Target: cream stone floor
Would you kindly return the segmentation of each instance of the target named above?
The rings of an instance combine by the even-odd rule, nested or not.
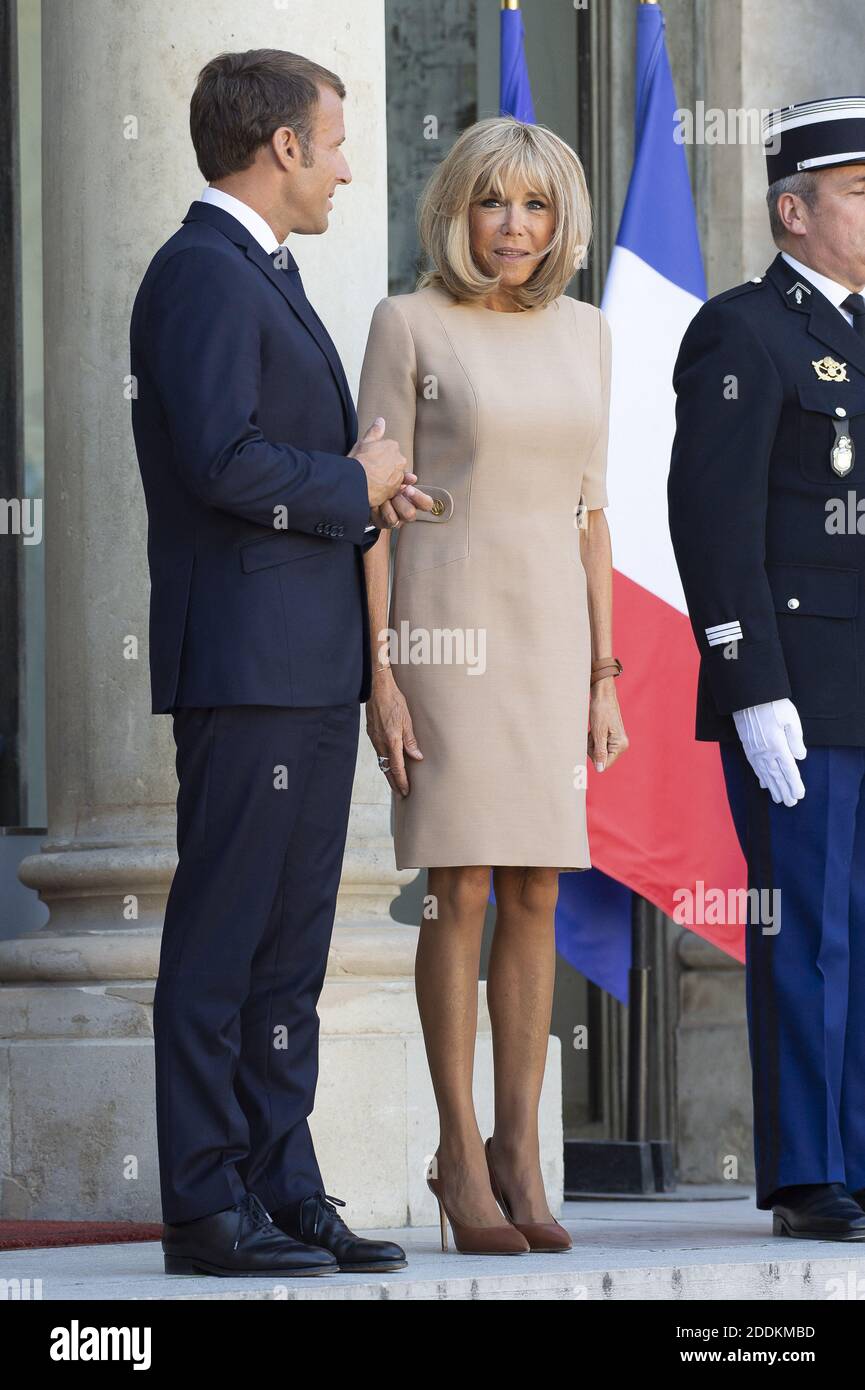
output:
[[[865,1300],[865,1245],[772,1238],[770,1215],[756,1210],[751,1193],[735,1200],[712,1200],[709,1192],[693,1189],[693,1201],[586,1201],[565,1203],[561,1218],[575,1240],[573,1250],[562,1254],[484,1257],[441,1252],[438,1227],[377,1232],[405,1247],[409,1263],[405,1270],[380,1276],[339,1274],[286,1280],[169,1277],[164,1274],[159,1243],[0,1252],[0,1298],[21,1296],[55,1300],[411,1300]]]

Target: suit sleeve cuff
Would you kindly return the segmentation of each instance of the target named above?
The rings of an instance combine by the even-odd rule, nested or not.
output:
[[[370,509],[366,473],[358,460],[352,457],[328,454],[316,451],[310,456],[318,462],[326,462],[332,473],[334,485],[328,504],[329,515],[343,526],[342,538],[357,545],[363,544],[370,515]]]
[[[782,648],[779,642],[748,643],[741,641],[731,641],[724,644],[711,645],[702,658],[706,676],[716,707],[721,714],[731,714],[736,710],[781,699],[790,698],[792,694]]]

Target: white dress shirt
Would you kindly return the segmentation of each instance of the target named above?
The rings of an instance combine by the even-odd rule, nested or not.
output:
[[[280,244],[268,222],[249,205],[233,195],[207,184],[202,194],[200,200],[221,208],[241,223],[255,238],[267,253],[273,255],[279,248]]]
[[[786,251],[781,251],[782,257],[798,276],[807,280],[816,287],[821,294],[831,302],[852,327],[853,316],[840,306],[851,292],[847,287],[836,282],[800,262],[789,255]]]
[[[199,200],[219,207],[239,221],[255,238],[266,252],[271,255],[275,254],[281,245],[272,229],[265,219],[249,205],[234,196],[207,184]],[[368,532],[377,529],[374,525],[367,525],[364,531]]]

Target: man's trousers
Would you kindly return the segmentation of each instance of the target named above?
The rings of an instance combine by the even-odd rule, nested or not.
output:
[[[157,1126],[163,1218],[168,1224],[188,1221],[227,1208],[252,1191],[270,1212],[323,1188],[307,1121],[313,1108],[318,1070],[318,999],[323,985],[343,856],[358,740],[359,704],[318,708],[235,706],[177,709],[173,715],[178,780],[177,835],[179,861],[167,904],[154,1009]]]
[[[746,993],[753,1081],[754,1135],[758,1207],[768,1209],[774,1189],[787,1185],[841,1182],[851,1191],[865,1187],[865,792],[865,749],[856,747],[812,747],[799,766],[807,793],[794,808],[776,804],[760,785],[738,742],[720,745],[731,811],[749,870],[749,887],[773,891],[780,916],[772,924],[764,911],[746,927]]]

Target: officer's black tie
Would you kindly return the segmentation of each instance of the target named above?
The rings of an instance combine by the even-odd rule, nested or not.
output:
[[[853,328],[860,337],[865,337],[865,297],[860,293],[852,293],[842,302],[841,307],[849,312],[853,317]]]

